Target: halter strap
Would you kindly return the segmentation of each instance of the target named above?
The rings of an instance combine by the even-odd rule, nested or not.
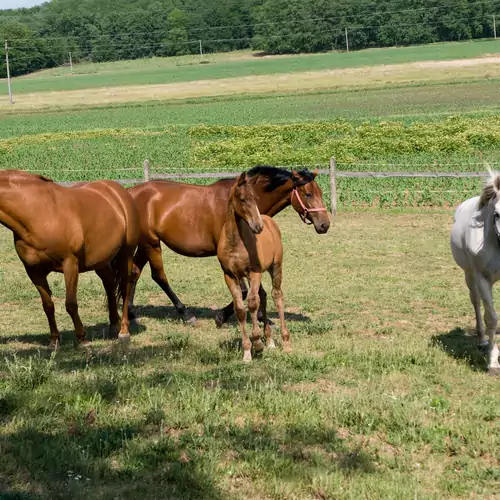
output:
[[[304,223],[307,223],[306,219],[308,212],[325,212],[327,211],[325,207],[319,208],[310,208],[306,207],[299,195],[297,188],[292,189],[291,201],[293,198],[294,194],[304,212],[299,214]]]

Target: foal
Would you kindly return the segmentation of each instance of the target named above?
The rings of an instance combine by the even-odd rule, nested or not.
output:
[[[243,278],[248,278],[250,285],[248,297],[248,308],[251,313],[253,345],[255,352],[260,352],[265,348],[261,340],[257,315],[260,302],[263,317],[264,331],[268,348],[275,348],[270,326],[267,321],[266,297],[261,286],[262,273],[268,271],[272,280],[272,296],[279,315],[284,351],[290,351],[290,335],[285,323],[284,315],[283,296],[281,289],[283,249],[280,230],[277,224],[272,218],[260,214],[254,189],[248,181],[246,173],[242,173],[230,192],[226,222],[223,227],[218,245],[217,256],[223,270],[226,283],[231,293],[239,325],[242,333],[244,354],[243,361],[250,362],[252,345],[246,331],[246,314],[240,282]]]

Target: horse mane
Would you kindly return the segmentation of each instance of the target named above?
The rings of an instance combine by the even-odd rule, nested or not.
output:
[[[247,174],[250,178],[263,176],[267,179],[267,183],[265,190],[269,192],[273,191],[293,178],[293,176],[291,172],[283,168],[266,165],[257,165],[248,171]],[[306,169],[303,169],[297,172],[300,176],[300,181],[294,183],[297,186],[302,186],[314,180],[314,175]]]
[[[53,180],[48,177],[39,174],[35,174],[21,170],[11,169],[8,169],[0,171],[0,177],[6,177],[10,180],[37,180],[45,182],[53,182]]]
[[[485,207],[490,201],[492,199],[496,198],[500,193],[500,172],[493,171],[488,166],[489,177],[485,183],[482,190],[480,197],[479,204],[479,208]]]

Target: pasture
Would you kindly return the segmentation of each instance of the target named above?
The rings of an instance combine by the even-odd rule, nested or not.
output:
[[[496,497],[499,488],[500,402],[497,396],[500,380],[485,375],[486,357],[476,348],[473,335],[474,316],[461,270],[454,264],[448,245],[454,205],[480,190],[479,179],[342,179],[337,180],[340,212],[326,235],[318,235],[289,208],[276,217],[283,234],[285,311],[294,352],[287,354],[279,348],[256,359],[248,366],[241,363],[241,336],[234,320],[221,329],[215,329],[214,312],[231,299],[216,258],[192,259],[164,250],[165,269],[175,292],[201,321],[196,329],[178,322],[170,303],[145,270],[137,288],[140,322],[135,325],[128,350],[105,338],[107,315],[102,285],[95,274],[81,275],[78,293],[81,317],[94,341],[90,352],[73,349],[73,326],[64,308],[64,284],[61,276],[49,275],[63,344],[53,357],[47,349],[50,334],[37,291],[29,281],[14,250],[10,232],[0,229],[0,498],[47,499],[167,498],[312,499]],[[111,98],[100,107],[59,105],[64,92],[54,92],[48,109],[2,108],[0,116],[0,167],[43,172],[57,180],[141,178],[143,160],[148,157],[154,170],[163,172],[240,171],[256,164],[326,166],[330,156],[336,156],[339,170],[395,170],[482,171],[485,161],[498,168],[500,149],[497,75],[488,76],[489,69],[477,65],[462,73],[436,68],[435,73],[395,82],[376,73],[367,85],[341,89],[343,74],[321,91],[313,86],[300,92],[248,94],[223,97],[113,104]],[[453,59],[499,53],[496,41],[254,60],[250,55],[221,57],[216,65],[180,66],[174,60],[122,62],[100,68],[82,67],[83,76],[58,77],[55,71],[15,80],[28,92],[61,89],[100,87],[148,83],[148,71],[168,79],[172,73],[194,81],[196,71],[207,72],[203,78],[228,76],[346,68],[374,64]],[[318,177],[328,202],[328,177]],[[276,322],[275,309],[269,296],[270,317]]]
[[[137,301],[141,318],[128,351],[122,351],[116,342],[102,339],[107,317],[100,281],[92,275],[81,276],[80,311],[94,341],[90,354],[73,349],[72,323],[64,311],[62,277],[51,278],[63,344],[53,359],[45,347],[49,336],[38,296],[13,252],[10,233],[1,231],[1,301],[0,463],[2,491],[14,498],[136,498],[139,494],[155,498],[421,498],[494,497],[499,487],[499,380],[484,375],[484,360],[471,335],[473,318],[462,276],[451,260],[448,244],[450,211],[345,211],[326,235],[318,236],[289,209],[277,218],[283,233],[285,253],[283,291],[294,353],[266,352],[247,366],[241,362],[240,335],[235,321],[218,331],[213,324],[213,308],[227,303],[229,295],[216,259],[187,259],[166,251],[164,259],[174,289],[201,319],[198,329],[177,322],[172,308],[146,272],[138,287]]]

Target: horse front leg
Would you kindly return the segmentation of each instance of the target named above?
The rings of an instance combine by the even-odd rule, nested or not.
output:
[[[232,302],[226,306],[221,310],[218,311],[215,316],[215,321],[217,328],[221,328],[234,313],[234,303]],[[244,280],[245,279],[240,279],[240,286],[242,294],[242,300],[244,301],[247,297],[248,293],[248,289]]]
[[[27,273],[30,279],[37,289],[40,295],[42,301],[42,305],[48,321],[50,330],[51,338],[49,346],[51,348],[57,348],[60,342],[60,336],[55,319],[55,309],[52,297],[52,293],[47,280],[48,273],[46,271],[42,271],[38,269],[26,268]]]
[[[242,347],[244,352],[243,359],[244,362],[249,362],[252,360],[251,353],[251,349],[252,345],[246,330],[246,312],[242,294],[242,290],[238,279],[232,277],[226,274],[224,274],[225,281],[230,291],[233,298],[234,306],[240,329],[242,336]]]
[[[248,308],[251,316],[252,324],[252,332],[253,346],[256,353],[260,352],[264,349],[264,345],[261,340],[261,335],[258,318],[258,311],[260,307],[260,300],[259,291],[261,283],[261,273],[250,273],[250,290],[248,298]]]
[[[77,344],[81,346],[86,346],[91,343],[86,338],[86,333],[78,313],[77,293],[77,289],[79,274],[79,267],[76,259],[67,259],[63,264],[63,270],[66,288],[66,299],[65,303],[66,309],[72,320],[75,328]]]
[[[488,346],[488,342],[485,335],[485,330],[483,320],[481,316],[481,297],[477,286],[475,277],[473,272],[465,271],[465,278],[469,291],[470,300],[473,306],[475,314],[476,324],[476,331],[478,344],[480,348],[484,348]]]
[[[483,276],[478,274],[477,277],[477,282],[478,290],[484,305],[485,311],[484,318],[486,326],[486,333],[489,339],[489,349],[488,374],[493,375],[500,375],[499,350],[495,340],[496,330],[498,322],[498,317],[493,305],[492,283]]]

